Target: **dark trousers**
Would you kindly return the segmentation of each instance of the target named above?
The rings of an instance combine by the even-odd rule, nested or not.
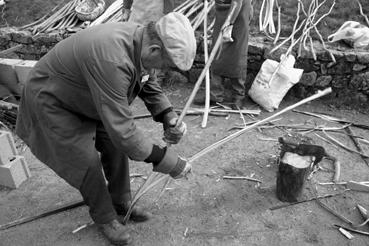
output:
[[[226,78],[226,77],[218,75],[217,75],[213,73],[211,75],[210,86],[211,90],[210,92],[211,96],[211,100],[219,102],[221,102],[224,100],[225,92],[225,87],[224,82]],[[245,79],[241,78],[229,78],[231,90],[231,93],[232,99],[243,99],[245,95]]]
[[[130,186],[129,167],[128,157],[114,146],[105,130],[101,124],[99,124],[96,131],[95,147],[101,154],[101,164],[90,165],[84,178],[80,191],[85,202],[89,207],[90,215],[94,222],[101,224],[109,222],[117,217],[113,204],[119,204],[131,200]]]

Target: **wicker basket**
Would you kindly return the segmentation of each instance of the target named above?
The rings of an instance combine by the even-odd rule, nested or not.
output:
[[[103,13],[105,9],[105,4],[104,0],[83,0],[75,7],[75,11],[78,18],[83,21],[93,21]]]

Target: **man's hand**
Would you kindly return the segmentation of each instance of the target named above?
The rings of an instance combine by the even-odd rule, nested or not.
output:
[[[124,22],[128,21],[129,18],[131,13],[131,10],[126,8],[122,8],[122,21]]]
[[[181,140],[182,136],[186,134],[187,128],[186,124],[183,122],[178,126],[176,126],[178,118],[177,114],[175,112],[171,111],[164,116],[163,122],[164,132],[164,136],[163,140],[168,143],[171,144],[176,144]]]
[[[229,25],[222,28],[223,37],[222,38],[223,42],[232,42],[234,41],[232,37],[233,25]]]
[[[185,159],[179,156],[175,151],[170,148],[166,148],[162,149],[155,147],[156,150],[152,150],[156,152],[156,153],[150,155],[151,157],[145,160],[145,162],[149,162],[153,161],[153,171],[158,172],[164,173],[165,174],[169,174],[172,178],[177,179],[183,178],[187,176],[191,171],[192,169],[192,165]],[[157,159],[160,155],[160,160],[159,162],[153,159]],[[161,155],[163,154],[159,154],[163,149],[164,153],[162,157]],[[153,157],[156,156],[155,158]]]
[[[192,166],[189,162],[184,159],[180,157],[178,157],[178,162],[183,162],[183,164],[182,164],[184,167],[182,171],[177,175],[176,176],[172,176],[173,179],[187,178],[187,175],[191,172],[192,168]]]

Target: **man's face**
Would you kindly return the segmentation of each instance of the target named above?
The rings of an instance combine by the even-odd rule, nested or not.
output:
[[[145,69],[157,69],[166,70],[170,68],[171,67],[176,67],[167,53],[167,52],[158,45],[150,45],[149,47],[143,48],[141,58],[142,63]]]

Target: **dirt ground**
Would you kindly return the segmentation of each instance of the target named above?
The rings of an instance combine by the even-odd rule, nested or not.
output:
[[[274,206],[284,204],[278,200],[275,193],[277,168],[276,157],[279,153],[279,146],[275,140],[287,131],[274,127],[252,130],[205,155],[193,163],[193,173],[188,180],[173,181],[159,199],[161,185],[142,198],[138,204],[155,214],[154,218],[146,223],[129,223],[127,227],[134,239],[134,245],[283,245],[369,245],[368,237],[356,234],[353,240],[346,239],[332,224],[345,224],[324,210],[314,201],[302,203],[277,210],[269,210]],[[59,178],[46,166],[38,161],[27,149],[23,154],[28,162],[32,176],[17,189],[13,190],[5,188],[0,188],[0,225],[26,216],[34,215],[53,207],[81,199],[79,193]],[[72,231],[82,225],[91,221],[86,206],[77,208],[5,230],[0,232],[0,246],[76,245],[81,246],[110,245],[94,225],[73,234]],[[182,155],[189,158],[205,147],[234,132],[231,128],[244,123],[238,114],[227,117],[210,116],[206,129],[201,128],[201,116],[188,116],[184,119],[188,126],[188,133],[179,144],[173,147]],[[317,137],[318,130],[306,134],[330,153],[338,158],[342,164],[341,181],[369,181],[369,168],[359,156],[328,143]],[[356,208],[357,203],[369,209],[369,193],[347,191],[342,195],[322,200],[351,221],[363,222]],[[327,101],[315,101],[297,108],[301,110],[324,113],[355,121],[369,123],[369,115],[354,110],[342,109],[331,106]],[[315,186],[319,195],[343,192],[345,185],[323,186],[318,182],[330,182],[333,176],[332,172],[320,171],[314,174],[304,190],[302,199],[314,197]],[[293,124],[335,126],[340,125],[294,112],[288,112],[280,117],[276,124]],[[185,104],[193,85],[188,84],[164,87],[174,106],[181,107]],[[141,119],[136,122],[152,138],[161,141],[163,127],[149,119]],[[131,173],[150,174],[151,168],[149,164],[131,162]],[[245,180],[228,180],[221,178],[225,175],[247,176],[262,180],[261,184]],[[348,147],[354,148],[353,142],[345,134],[328,132]],[[146,113],[142,101],[136,100],[133,106],[135,114]],[[135,177],[131,181],[133,194],[144,180]],[[369,139],[369,131],[353,128],[355,134]],[[294,98],[289,97],[281,104],[280,109],[297,102]],[[263,111],[254,119],[259,120],[273,114]],[[245,102],[247,109],[257,109],[256,105],[249,101]],[[321,166],[332,169],[330,161],[322,161]],[[366,153],[369,153],[369,146],[364,145]],[[253,120],[246,116],[246,121]],[[360,229],[368,231],[368,227]]]

